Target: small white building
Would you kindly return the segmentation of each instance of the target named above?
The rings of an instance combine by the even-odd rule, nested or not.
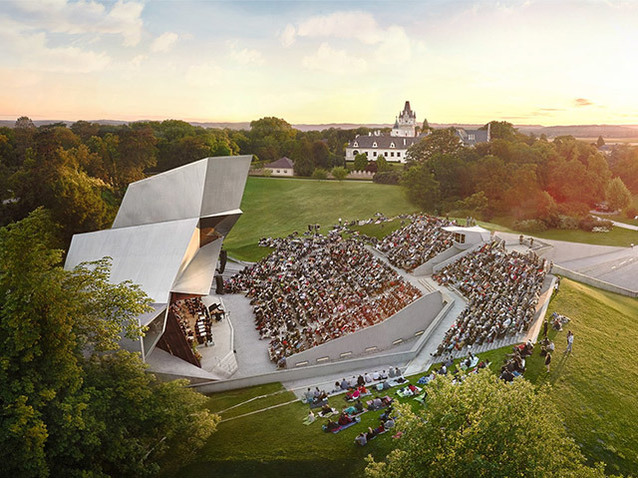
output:
[[[265,165],[264,168],[270,170],[272,176],[281,176],[290,177],[294,176],[294,164],[292,160],[284,156],[278,160],[271,163]]]

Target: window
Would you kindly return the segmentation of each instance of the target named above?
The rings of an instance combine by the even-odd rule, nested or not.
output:
[[[386,152],[388,151],[384,152],[384,156],[387,157],[388,156],[388,152]]]
[[[390,148],[395,148],[395,144],[393,143],[391,143],[390,146]]]
[[[397,157],[401,157],[401,152],[399,151],[397,151]]]
[[[359,154],[358,150],[354,150],[353,152],[353,156],[357,156],[355,155]]]
[[[392,152],[390,153],[391,157],[394,157],[394,152]]]
[[[475,140],[475,134],[469,134],[468,137],[468,139],[472,141]]]
[[[375,157],[377,156],[377,152],[375,150],[373,153],[374,158]]]
[[[280,172],[280,170],[276,170],[276,173],[279,174]]]
[[[353,144],[353,147],[358,147],[358,145],[359,147],[358,142],[355,141]]]
[[[377,143],[375,141],[372,146],[375,148],[377,147]]]

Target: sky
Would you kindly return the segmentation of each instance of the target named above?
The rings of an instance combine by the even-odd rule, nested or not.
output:
[[[293,124],[358,123],[392,123],[408,99],[420,122],[483,124],[494,119],[518,124],[564,125],[581,124],[638,124],[638,1],[489,0],[367,1],[196,1],[0,0],[0,119],[14,119],[25,114],[33,119],[88,120],[182,119],[188,121],[243,122],[267,116],[281,117]]]

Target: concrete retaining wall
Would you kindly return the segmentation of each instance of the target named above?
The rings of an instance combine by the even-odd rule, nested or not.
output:
[[[634,298],[638,297],[638,290],[633,290],[621,287],[599,279],[570,270],[556,264],[554,264],[552,270],[552,274],[557,274],[594,287]]]
[[[367,357],[358,358],[323,364],[276,371],[264,374],[241,378],[219,381],[194,383],[190,385],[202,393],[211,393],[242,388],[268,383],[292,381],[306,378],[321,377],[359,369],[368,369],[372,370],[383,365],[393,365],[411,360],[418,354],[438,325],[453,307],[454,302],[451,298],[443,307],[411,348],[406,351],[392,353],[378,354]]]
[[[287,366],[291,368],[299,366],[312,365],[324,362],[335,361],[357,357],[390,349],[394,345],[414,338],[416,333],[423,333],[441,310],[443,306],[441,293],[437,291],[420,298],[381,323],[366,328],[293,355],[287,358]]]
[[[433,270],[433,267],[455,256],[462,251],[453,244],[451,247],[440,253],[425,263],[421,265],[414,269],[413,275],[418,276],[423,276],[432,274]]]

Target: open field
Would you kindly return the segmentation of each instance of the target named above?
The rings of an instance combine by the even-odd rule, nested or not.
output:
[[[309,224],[319,223],[324,233],[341,218],[345,220],[368,219],[378,211],[390,217],[400,214],[416,212],[416,208],[408,202],[401,187],[351,181],[321,181],[298,179],[248,177],[241,207],[244,213],[223,243],[231,256],[244,260],[255,261],[269,254],[269,249],[258,247],[257,243],[260,238],[266,236],[281,237],[296,231],[304,232]],[[552,230],[532,234],[536,237],[600,245],[623,246],[638,242],[638,232],[615,227],[610,233],[593,233],[577,230]],[[512,219],[507,217],[497,218],[490,222],[478,222],[487,229],[518,233],[512,229]],[[375,231],[375,236],[382,231]]]
[[[302,233],[307,230],[307,224],[321,224],[320,232],[324,233],[341,218],[345,220],[368,219],[377,212],[381,212],[387,216],[414,212],[416,208],[407,201],[401,188],[396,186],[350,181],[323,181],[271,178],[249,177],[247,183],[241,206],[244,213],[232,230],[224,244],[231,256],[241,259],[253,261],[258,260],[268,254],[269,250],[258,247],[257,243],[260,238],[266,236],[284,236],[295,231]]]
[[[563,279],[559,292],[552,300],[548,313],[556,311],[573,318],[563,332],[549,331],[556,344],[551,373],[547,375],[537,347],[533,356],[528,359],[526,377],[539,386],[552,384],[551,394],[563,414],[567,428],[591,462],[606,461],[609,472],[638,474],[638,426],[633,418],[638,415],[638,368],[633,357],[638,334],[635,322],[638,315],[638,301]],[[364,458],[369,453],[380,459],[393,448],[391,433],[384,434],[363,448],[353,445],[353,439],[363,428],[377,423],[380,411],[364,413],[361,423],[335,435],[320,431],[321,420],[309,426],[302,425],[301,421],[309,408],[299,401],[262,412],[220,423],[217,431],[201,451],[197,461],[181,470],[174,476],[197,477],[211,476],[246,477],[259,476],[274,477],[319,476],[359,477],[365,465]],[[221,412],[223,420],[294,400],[293,394],[284,390],[279,383],[211,395],[208,405],[212,411]],[[492,361],[492,370],[497,372],[506,353],[512,351],[509,347],[479,355]],[[575,333],[574,354],[563,359],[567,327]],[[330,405],[340,409],[346,404],[342,396],[330,398]],[[413,406],[418,406],[414,400],[407,399]]]

